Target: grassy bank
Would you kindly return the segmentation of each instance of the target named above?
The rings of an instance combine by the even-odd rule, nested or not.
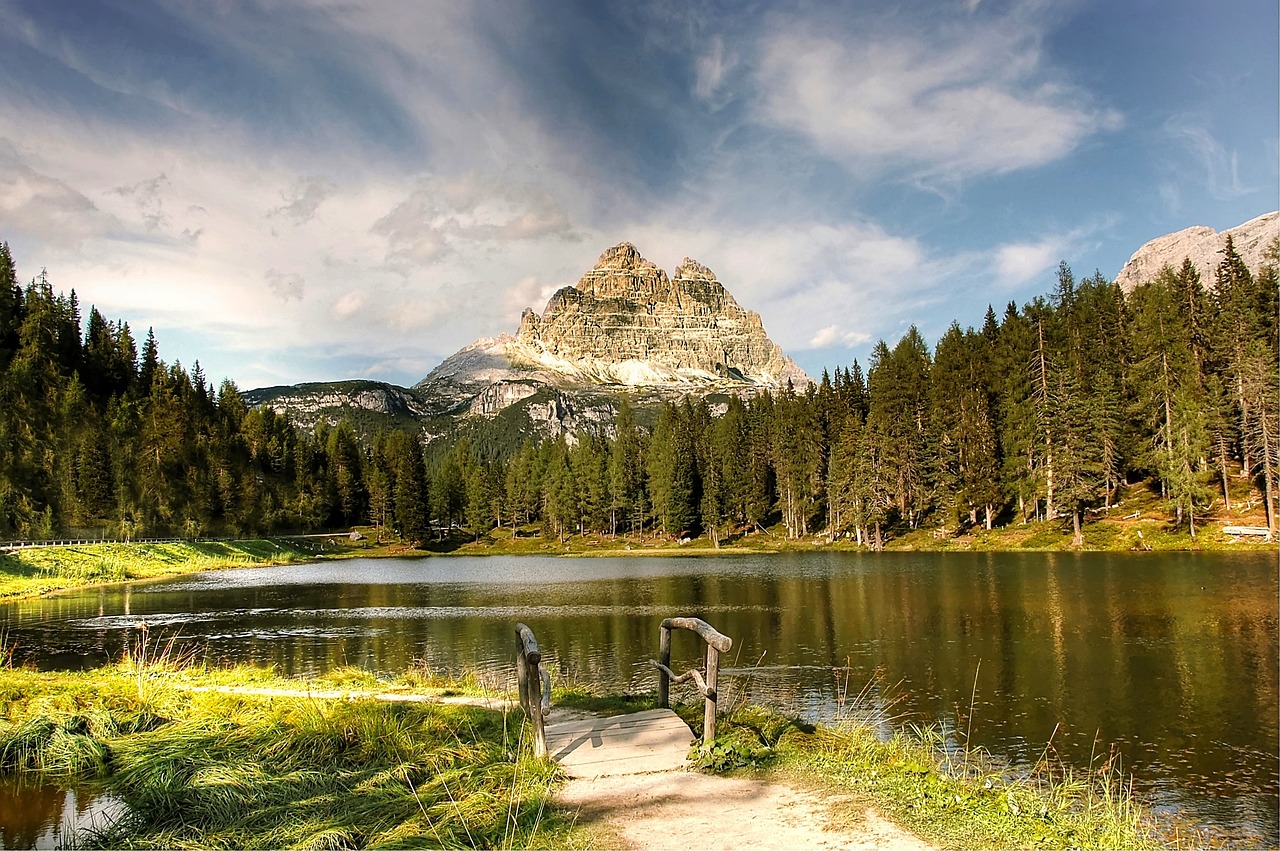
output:
[[[191,685],[252,684],[296,689],[300,685],[254,669],[207,671],[128,663],[88,674],[46,673],[14,669],[0,671],[0,770],[89,785],[128,806],[123,820],[79,838],[85,847],[310,848],[395,847],[492,848],[564,846],[570,828],[547,804],[558,775],[554,767],[533,759],[518,715],[473,706],[191,692]],[[314,689],[388,688],[359,672],[345,671],[305,684]],[[458,687],[411,675],[392,687],[417,694],[456,691]]]
[[[37,596],[51,591],[88,585],[153,578],[209,570],[311,561],[346,549],[347,545],[330,544],[323,538],[277,538],[228,542],[139,543],[109,543],[27,548],[10,553],[0,553],[0,600]]]
[[[888,738],[867,723],[850,722],[814,727],[751,705],[733,712],[713,746],[697,750],[696,761],[709,770],[744,772],[810,789],[829,799],[834,820],[856,825],[868,805],[939,848],[1027,848],[1138,849],[1199,846],[1195,835],[1182,836],[1155,821],[1124,785],[1123,778],[1107,764],[1092,772],[1075,772],[1046,760],[1029,770],[1013,771],[979,751],[968,751],[946,742],[934,729],[902,729]],[[694,707],[687,720],[693,722],[701,707]]]
[[[1225,552],[1276,552],[1276,545],[1260,538],[1244,539],[1222,533],[1224,522],[1206,523],[1193,540],[1185,529],[1175,529],[1163,518],[1145,516],[1131,519],[1101,519],[1085,525],[1083,547],[1074,547],[1070,525],[1052,520],[1015,524],[990,530],[972,529],[961,532],[931,528],[915,529],[886,539],[885,551],[1126,552],[1220,551]],[[781,526],[723,538],[719,549],[705,536],[682,543],[665,536],[572,535],[562,540],[542,537],[536,528],[526,528],[513,535],[510,529],[492,530],[478,540],[464,539],[424,545],[428,552],[471,555],[655,556],[833,551],[871,551],[851,540],[830,541],[824,534],[790,540]]]

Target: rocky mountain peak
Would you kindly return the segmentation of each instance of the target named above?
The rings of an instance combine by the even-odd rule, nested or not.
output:
[[[685,257],[672,276],[673,280],[692,280],[717,281],[715,274],[708,267],[689,257]]]
[[[417,386],[424,389],[444,383],[471,393],[496,381],[541,383],[559,386],[590,385],[641,387],[685,393],[701,387],[747,393],[788,383],[803,386],[812,380],[767,337],[759,315],[740,307],[709,267],[687,257],[671,277],[642,255],[632,243],[624,242],[605,250],[575,286],[564,287],[554,293],[541,313],[526,308],[516,336],[477,343],[450,357]]]
[[[634,245],[625,242],[606,250],[575,287],[564,287],[552,296],[541,316],[526,310],[509,357],[534,368],[551,368],[562,374],[592,375],[604,383],[635,385],[686,384],[690,382],[731,382],[769,386],[810,383],[810,379],[768,339],[758,315],[741,308],[708,267],[686,257],[670,279],[658,266],[642,257]]]
[[[584,274],[576,286],[578,292],[596,299],[620,299],[628,301],[641,301],[669,297],[671,288],[666,273],[650,261],[642,257],[634,245],[624,242],[604,251],[593,268]]]

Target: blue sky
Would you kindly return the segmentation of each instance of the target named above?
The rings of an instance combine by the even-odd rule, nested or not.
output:
[[[473,338],[515,331],[523,307],[541,308],[553,290],[576,281],[605,247],[627,239],[669,272],[687,255],[709,265],[743,305],[761,313],[770,336],[812,374],[865,356],[878,337],[894,342],[911,323],[934,341],[952,320],[979,325],[988,303],[1023,302],[1050,289],[1058,260],[1112,277],[1144,241],[1194,224],[1226,229],[1280,206],[1278,10],[1274,0],[1085,2],[745,3],[316,0],[59,2],[0,0],[0,238],[9,241],[25,279],[46,267],[54,284],[141,330],[154,325],[163,354],[247,387],[364,376],[409,385]]]

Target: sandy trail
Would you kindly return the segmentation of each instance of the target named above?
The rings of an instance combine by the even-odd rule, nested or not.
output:
[[[579,823],[600,829],[608,841],[630,849],[896,849],[925,851],[933,847],[866,807],[857,817],[837,816],[830,804],[816,795],[777,783],[676,771],[569,781],[558,795],[558,802],[578,814]]]

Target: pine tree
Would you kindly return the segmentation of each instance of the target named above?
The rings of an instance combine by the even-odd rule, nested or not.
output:
[[[608,470],[610,521],[610,533],[616,536],[620,517],[634,534],[643,522],[644,482],[644,465],[642,436],[633,416],[630,406],[623,401],[615,421],[615,438],[609,448]]]

